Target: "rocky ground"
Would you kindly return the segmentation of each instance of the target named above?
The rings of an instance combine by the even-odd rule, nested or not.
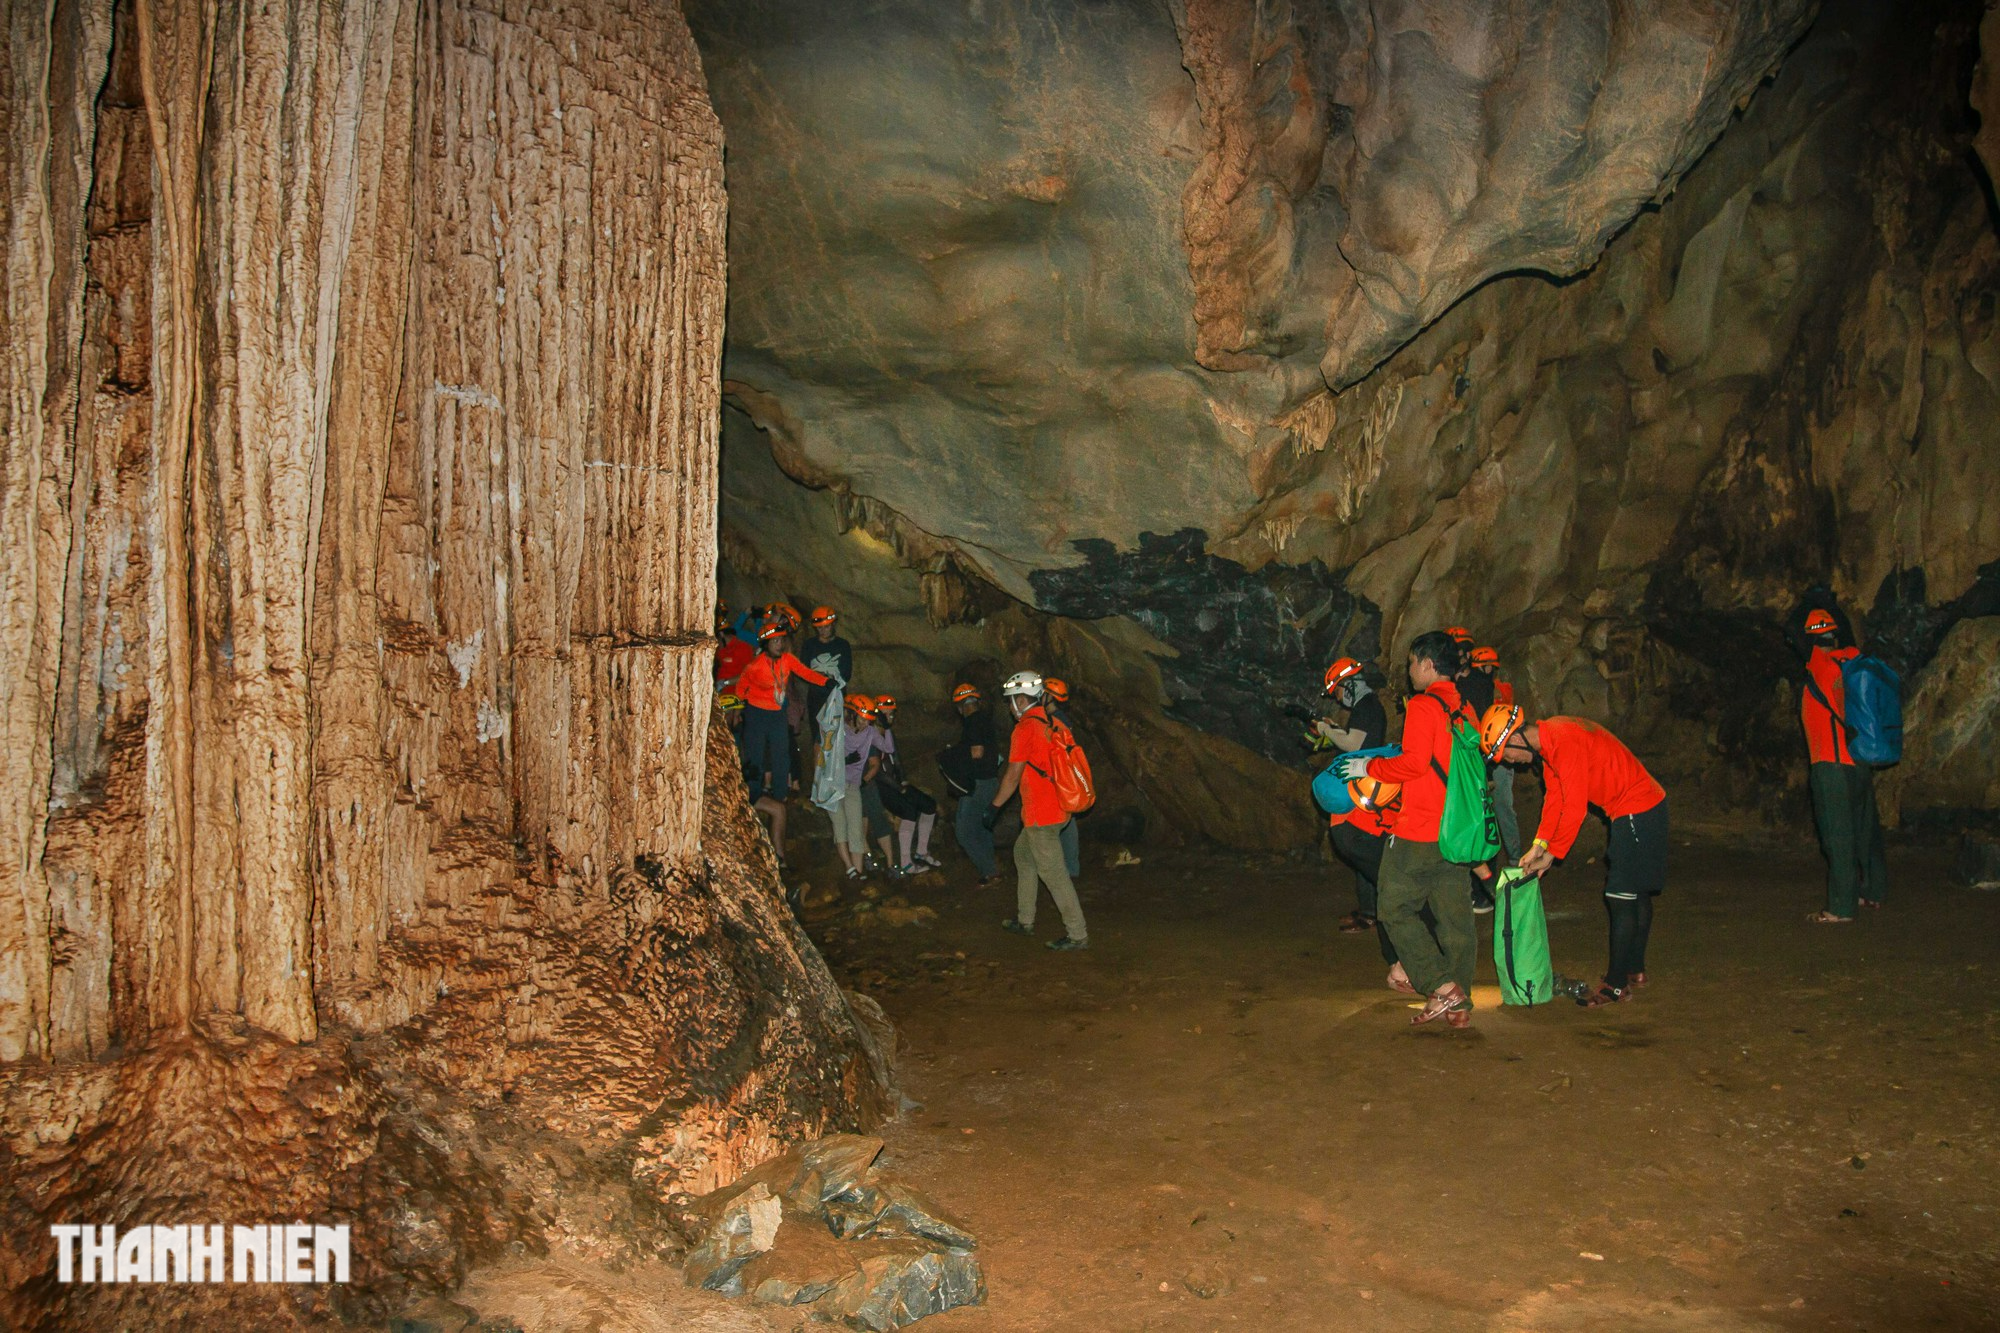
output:
[[[1408,1001],[1385,990],[1373,940],[1334,931],[1352,901],[1347,872],[1326,864],[1137,849],[1141,864],[1112,870],[1088,845],[1083,886],[1092,951],[1060,956],[998,930],[1013,886],[977,889],[945,837],[948,870],[880,891],[831,898],[826,848],[799,841],[792,875],[808,884],[806,921],[844,983],[876,994],[900,1028],[905,1090],[922,1105],[888,1128],[885,1163],[944,1202],[980,1238],[989,1302],[925,1322],[944,1330],[1388,1329],[1439,1322],[1490,1328],[2000,1328],[2000,1134],[1993,1109],[2000,1024],[1986,990],[2000,965],[2000,898],[1953,885],[1947,850],[1896,848],[1891,907],[1848,929],[1808,928],[1821,868],[1809,844],[1706,834],[1678,842],[1642,997],[1610,1010],[1500,1008],[1486,956],[1471,1031],[1411,1030]],[[1591,976],[1603,965],[1598,864],[1563,868],[1548,887],[1557,967]],[[1040,935],[1060,930],[1045,902]]]

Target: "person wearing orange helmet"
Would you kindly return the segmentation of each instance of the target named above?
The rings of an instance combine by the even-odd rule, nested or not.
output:
[[[1520,855],[1521,847],[1518,817],[1514,801],[1514,771],[1504,763],[1491,764],[1490,787],[1503,856],[1510,858]],[[1472,648],[1469,659],[1472,670],[1492,681],[1492,703],[1512,705],[1516,701],[1513,686],[1499,675],[1500,659],[1496,650],[1485,645]]]
[[[1464,664],[1460,644],[1447,632],[1431,631],[1418,636],[1410,647],[1407,668],[1414,695],[1406,705],[1400,754],[1372,758],[1350,753],[1335,761],[1341,778],[1349,782],[1364,777],[1401,784],[1401,807],[1384,850],[1379,887],[1380,918],[1400,960],[1403,983],[1392,973],[1391,986],[1408,986],[1428,997],[1413,1023],[1428,1023],[1443,1017],[1454,1028],[1469,1025],[1472,1011],[1471,990],[1476,953],[1472,903],[1463,868],[1445,859],[1439,844],[1454,724],[1467,716],[1465,706],[1454,682]]]
[[[789,651],[789,631],[781,619],[767,619],[758,634],[762,651],[741,672],[734,690],[746,703],[741,740],[746,761],[755,775],[750,792],[753,803],[767,794],[782,804],[789,792],[791,773],[791,733],[785,712],[794,680],[814,684],[825,684],[828,677],[808,667]]]
[[[1664,889],[1669,824],[1665,791],[1629,749],[1604,727],[1584,719],[1554,716],[1531,722],[1518,704],[1494,704],[1481,719],[1481,747],[1492,761],[1541,767],[1545,793],[1538,835],[1517,863],[1525,873],[1540,875],[1568,855],[1590,809],[1599,810],[1610,825],[1604,895],[1609,922],[1609,960],[1602,987],[1579,1002],[1591,1007],[1624,1000],[1646,983],[1646,956],[1655,899]]]
[[[1074,723],[1069,711],[1070,689],[1066,682],[1058,678],[1049,677],[1044,680],[1044,710],[1051,718],[1074,730]],[[1067,872],[1073,881],[1081,876],[1079,818],[1073,815],[1060,829],[1059,839]]]
[[[844,796],[829,812],[833,823],[836,850],[849,880],[860,880],[865,872],[867,861],[864,810],[863,780],[879,738],[875,725],[875,701],[867,695],[849,694],[844,699],[847,726],[843,753],[840,758],[844,766]]]
[[[1807,917],[1816,924],[1842,924],[1854,921],[1858,907],[1879,908],[1886,896],[1887,871],[1871,766],[1857,763],[1849,747],[1842,665],[1861,655],[1849,625],[1833,598],[1822,589],[1811,594],[1801,625],[1807,646],[1806,679],[1800,698],[1801,719],[1808,750],[1808,782],[1818,834],[1828,866],[1826,907]]]
[[[855,675],[852,644],[836,633],[838,615],[831,607],[819,606],[814,609],[809,619],[810,634],[801,651],[802,658],[814,669],[832,678],[832,683],[812,686],[806,691],[809,716],[816,719],[834,688],[846,688]]]
[[[1386,963],[1395,964],[1394,951],[1377,920],[1377,882],[1385,833],[1380,816],[1366,811],[1361,819],[1342,817],[1330,822],[1330,840],[1336,855],[1355,875],[1357,907],[1339,921],[1341,933],[1376,931],[1381,940]],[[1367,681],[1365,665],[1351,657],[1342,657],[1329,666],[1324,677],[1324,692],[1347,710],[1346,727],[1336,727],[1324,718],[1313,723],[1317,733],[1334,748],[1344,753],[1379,747],[1386,743],[1387,717],[1382,702]]]
[[[982,888],[998,880],[997,858],[994,835],[982,819],[1000,785],[1000,754],[996,728],[979,687],[966,681],[955,686],[950,699],[960,718],[960,739],[940,760],[955,788],[961,789],[954,814],[954,830],[957,841],[976,870]]]

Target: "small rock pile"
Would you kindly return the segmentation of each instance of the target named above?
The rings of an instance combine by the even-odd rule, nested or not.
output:
[[[792,1150],[757,1167],[730,1186],[704,1196],[676,1195],[669,1200],[670,1219],[690,1248],[684,1272],[688,1285],[777,1305],[807,1308],[811,1319],[875,1333],[901,1328],[927,1315],[985,1300],[985,1289],[974,1238],[923,1195],[874,1171],[882,1140],[838,1134]]]

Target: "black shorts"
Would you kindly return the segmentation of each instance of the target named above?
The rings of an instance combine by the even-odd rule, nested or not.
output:
[[[935,799],[920,789],[907,785],[897,788],[878,783],[882,804],[887,812],[900,820],[916,820],[925,815],[934,815],[938,808]]]
[[[1609,820],[1610,833],[1607,848],[1608,873],[1604,892],[1607,897],[1634,900],[1641,895],[1656,896],[1664,890],[1668,835],[1667,801],[1663,798],[1655,807],[1638,813]]]

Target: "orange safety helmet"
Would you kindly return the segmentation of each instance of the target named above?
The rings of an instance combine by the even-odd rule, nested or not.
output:
[[[1832,634],[1838,630],[1838,623],[1829,611],[1815,608],[1807,613],[1804,629],[1808,635]]]
[[[878,714],[893,712],[897,706],[897,702],[893,695],[883,694],[873,699],[873,711]]]
[[[977,701],[983,698],[981,691],[974,685],[968,682],[959,684],[952,692],[951,701],[956,704],[968,701]]]
[[[765,610],[767,619],[775,619],[785,624],[787,633],[795,631],[803,621],[797,609],[788,603],[780,601],[770,604]]]
[[[1443,632],[1462,646],[1469,647],[1475,643],[1474,637],[1467,628],[1460,626],[1447,626]]]
[[[1044,685],[1044,692],[1047,697],[1058,703],[1068,702],[1069,696],[1069,689],[1066,683],[1058,678],[1045,678]]]
[[[871,697],[864,694],[848,694],[845,699],[845,706],[848,711],[864,718],[872,716],[875,708],[875,702]]]
[[[1486,710],[1481,719],[1480,730],[1481,749],[1489,758],[1498,759],[1510,739],[1515,736],[1525,722],[1525,712],[1516,704],[1495,703]]]
[[[1480,646],[1473,649],[1469,658],[1471,664],[1478,667],[1492,667],[1497,668],[1500,660],[1496,650],[1490,647]]]
[[[1380,812],[1392,809],[1400,803],[1401,785],[1364,776],[1348,782],[1349,794],[1355,805],[1370,812]]]
[[[784,636],[791,634],[791,628],[779,617],[773,616],[765,619],[758,631],[757,637],[760,644],[775,637]]]
[[[834,624],[837,618],[837,614],[832,608],[825,606],[819,606],[812,611],[810,619],[813,626],[830,625]]]
[[[1342,657],[1329,666],[1325,674],[1325,693],[1330,694],[1341,684],[1348,679],[1360,675],[1364,670],[1363,665],[1353,658]]]

